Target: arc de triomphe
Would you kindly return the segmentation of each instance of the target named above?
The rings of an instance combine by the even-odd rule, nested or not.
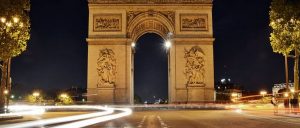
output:
[[[134,80],[133,76],[134,70],[133,62],[134,47],[131,46],[141,36],[146,33],[156,33],[166,40],[170,40],[172,45],[168,52],[169,56],[168,83],[168,95],[169,103],[182,102],[193,102],[214,101],[214,75],[213,46],[212,9],[212,0],[88,0],[89,10],[89,26],[87,42],[88,44],[88,81],[87,86],[88,96],[88,100],[94,103],[126,104],[133,103],[134,99]]]

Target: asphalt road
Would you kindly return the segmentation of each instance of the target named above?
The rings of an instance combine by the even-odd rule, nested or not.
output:
[[[276,116],[270,111],[248,111],[236,112],[232,110],[182,110],[178,111],[172,110],[173,111],[147,111],[135,112],[130,116],[115,120],[101,123],[88,127],[91,128],[300,128],[300,118],[295,118],[280,116]]]
[[[270,111],[247,111],[237,112],[233,110],[159,110],[155,111],[135,111],[132,115],[114,120],[100,123],[87,127],[90,128],[300,128],[300,118],[289,117],[281,116],[276,116]],[[17,120],[5,121],[1,121],[0,124],[4,124],[36,120],[74,115],[83,114],[87,112],[49,112],[41,116],[27,116],[22,119]]]

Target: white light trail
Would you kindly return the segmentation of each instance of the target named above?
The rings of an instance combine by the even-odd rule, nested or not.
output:
[[[0,117],[15,116],[31,115],[40,115],[44,114],[45,110],[45,108],[43,108],[36,106],[20,105],[19,106],[15,105],[16,106],[9,106],[9,111],[12,113],[8,113],[0,114]]]
[[[85,120],[79,121],[72,123],[62,125],[54,127],[51,128],[79,128],[88,126],[99,123],[106,121],[115,119],[130,115],[131,115],[132,111],[131,109],[125,108],[124,109],[118,108],[120,109],[114,108],[114,110],[117,110],[122,111],[121,113],[110,115],[99,117],[94,118]]]
[[[92,110],[94,109],[99,110],[103,110],[102,112],[98,112],[80,115],[70,116],[66,117],[54,118],[41,120],[35,121],[25,122],[13,124],[5,125],[0,125],[1,128],[17,128],[32,127],[43,126],[47,125],[74,121],[86,119],[98,117],[111,114],[114,112],[114,109],[112,108],[103,107],[99,106],[26,106],[22,107],[25,108],[27,109],[31,107],[35,109],[37,109],[37,108],[45,110],[46,109],[81,109]],[[21,109],[21,107],[15,106],[14,106],[12,110],[17,109]],[[14,108],[15,107],[17,108]]]

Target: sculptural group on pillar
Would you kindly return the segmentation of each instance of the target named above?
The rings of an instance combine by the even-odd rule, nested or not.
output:
[[[98,79],[98,87],[114,87],[116,79],[116,63],[115,54],[112,49],[108,49],[106,48],[99,51],[99,57],[97,61],[97,65]]]
[[[186,60],[185,70],[184,73],[186,77],[187,81],[187,86],[204,86],[205,84],[204,85],[205,74],[205,70],[204,66],[205,66],[204,54],[202,50],[199,46],[194,46],[189,50],[185,49],[185,55],[184,57]]]

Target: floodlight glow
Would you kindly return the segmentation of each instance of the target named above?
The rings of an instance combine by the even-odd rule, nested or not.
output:
[[[65,98],[69,97],[68,96],[68,95],[64,93],[60,95],[60,97]]]
[[[295,93],[295,89],[290,89],[291,93]]]
[[[136,46],[135,42],[132,42],[131,44],[131,48],[132,46],[133,48]]]
[[[170,48],[172,44],[170,40],[168,40],[165,42],[165,46],[168,50]]]
[[[236,93],[232,93],[231,96],[233,97],[237,97],[239,95]]]
[[[14,23],[18,23],[19,22],[19,18],[17,17],[13,17],[13,19]]]
[[[284,97],[288,97],[290,95],[288,93],[284,93]]]
[[[267,94],[267,92],[266,91],[262,91],[261,90],[260,95],[264,95],[263,96]]]
[[[226,81],[223,77],[223,79],[221,79],[221,82],[224,83]]]
[[[40,94],[39,92],[35,92],[34,91],[33,96],[37,97],[41,95]]]
[[[0,18],[2,19],[0,19],[2,23],[5,23],[6,22],[6,18],[2,17]]]
[[[6,26],[11,27],[12,25],[12,23],[11,22],[8,22],[7,21]]]
[[[6,95],[10,92],[6,89],[4,91],[5,96]]]

